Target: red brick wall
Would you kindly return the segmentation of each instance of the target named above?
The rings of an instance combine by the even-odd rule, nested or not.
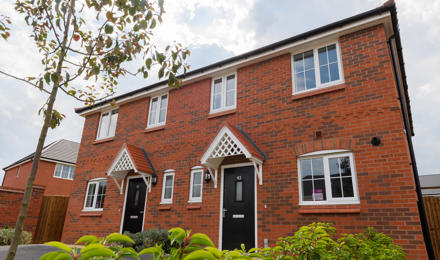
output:
[[[20,211],[21,203],[24,195],[24,191],[6,187],[0,187],[0,228],[3,228],[4,226],[15,227],[16,222]],[[25,220],[24,230],[31,232],[33,236],[34,234],[38,220],[41,204],[43,199],[44,191],[44,187],[34,186],[31,199]]]
[[[40,161],[36,177],[33,185],[41,186],[45,186],[45,195],[60,195],[69,196],[72,188],[73,181],[53,177],[56,163],[40,160]],[[32,160],[21,165],[19,176],[17,178],[17,172],[19,165],[6,171],[4,179],[3,186],[8,187],[19,189],[25,189],[28,178],[29,177],[32,165]]]
[[[339,232],[361,232],[369,225],[389,235],[407,251],[410,258],[427,258],[417,210],[415,188],[391,63],[383,26],[377,26],[344,36],[339,39],[342,52],[345,82],[333,91],[318,95],[314,91],[302,98],[292,98],[291,56],[287,54],[237,70],[237,108],[235,113],[219,117],[208,119],[211,81],[207,79],[170,92],[166,125],[163,130],[145,133],[149,102],[146,98],[120,106],[116,137],[106,143],[94,144],[99,117],[98,113],[86,117],[77,166],[76,176],[64,229],[63,241],[72,242],[85,233],[101,235],[119,231],[124,197],[118,191],[112,179],[108,179],[104,210],[100,217],[80,216],[83,205],[87,181],[96,177],[105,177],[108,169],[124,142],[145,147],[159,175],[159,182],[148,195],[145,220],[145,229],[160,227],[166,229],[177,226],[208,234],[218,245],[219,229],[220,195],[221,185],[215,190],[212,182],[203,186],[203,202],[200,209],[188,209],[190,168],[200,164],[200,158],[222,124],[226,121],[234,125],[239,125],[255,142],[267,157],[263,167],[264,184],[258,187],[258,245],[263,247],[263,239],[268,238],[271,245],[281,236],[292,234],[301,226],[317,221],[334,223]],[[297,155],[322,149],[349,149],[353,151],[357,172],[360,200],[360,206],[299,207]],[[173,202],[170,210],[159,210],[163,173],[167,169],[176,169]],[[380,146],[372,146],[369,141],[374,135],[383,139]],[[322,139],[315,141],[313,133],[318,130],[322,132]]]

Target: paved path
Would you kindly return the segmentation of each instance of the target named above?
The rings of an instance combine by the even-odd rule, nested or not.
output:
[[[50,246],[44,245],[20,245],[18,248],[17,254],[16,255],[15,260],[36,260],[46,253],[53,251],[57,251],[58,249]],[[8,251],[9,246],[0,246],[0,259],[6,259],[6,258]],[[152,256],[148,255],[144,255],[140,257],[142,258],[140,259],[152,259]]]

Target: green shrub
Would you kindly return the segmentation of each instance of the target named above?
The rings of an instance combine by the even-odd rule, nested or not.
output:
[[[4,229],[0,229],[0,246],[5,245],[10,245],[14,235],[15,229],[16,228],[2,228]],[[31,243],[32,238],[32,234],[30,232],[24,231],[21,233],[21,237],[19,243],[20,244],[27,244]]]
[[[125,232],[124,234],[128,235],[135,243],[132,247],[138,252],[139,252],[143,249],[150,247],[154,247],[156,245],[162,245],[163,250],[167,253],[171,252],[170,251],[170,241],[168,238],[168,231],[167,231],[163,229],[152,229],[148,230],[136,233]]]
[[[151,254],[155,260],[163,259],[176,260],[205,260],[260,259],[299,260],[326,259],[350,260],[355,259],[394,259],[398,260],[405,259],[405,254],[401,247],[394,244],[391,238],[370,228],[363,234],[348,235],[344,234],[341,238],[335,241],[332,237],[335,233],[335,229],[330,223],[314,223],[302,227],[292,236],[280,238],[275,247],[262,249],[254,248],[246,251],[243,244],[241,248],[230,251],[226,250],[221,251],[216,248],[208,236],[200,233],[193,234],[180,228],[169,229],[168,236],[170,246],[168,254],[161,243],[141,250],[139,253],[126,245],[136,245],[135,241],[128,236],[115,233],[101,239],[90,235],[81,237],[75,244],[85,243],[85,247],[81,249],[74,247],[72,248],[60,242],[52,242],[46,243],[62,250],[45,254],[40,259],[46,260],[53,259],[96,259],[123,259],[128,256],[139,260],[139,255]],[[147,237],[157,239],[162,238],[162,230],[150,230],[136,234],[129,234],[140,241]]]

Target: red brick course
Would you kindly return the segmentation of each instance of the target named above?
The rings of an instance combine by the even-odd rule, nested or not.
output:
[[[422,259],[427,257],[417,209],[415,187],[408,149],[384,27],[380,25],[342,36],[339,40],[342,55],[345,83],[333,91],[292,99],[291,55],[287,54],[238,69],[237,74],[237,107],[235,113],[209,119],[211,79],[205,79],[169,92],[169,100],[166,125],[161,131],[145,132],[150,98],[145,98],[120,106],[115,138],[108,142],[98,144],[94,143],[100,114],[96,113],[86,117],[78,158],[75,178],[64,229],[63,241],[71,243],[84,234],[106,235],[111,232],[119,232],[124,198],[119,192],[113,180],[108,178],[104,210],[101,216],[80,216],[88,180],[98,177],[106,177],[106,172],[124,143],[144,147],[159,175],[158,184],[148,193],[144,228],[169,228],[177,226],[208,234],[218,245],[221,180],[219,175],[219,187],[215,189],[212,182],[203,186],[203,202],[199,208],[188,207],[190,168],[199,165],[201,156],[224,122],[240,126],[265,154],[267,158],[263,165],[263,185],[257,187],[258,231],[258,246],[262,247],[266,237],[273,246],[278,237],[293,234],[300,226],[315,222],[333,222],[339,232],[362,232],[367,227],[372,226],[394,238],[406,250],[409,259]],[[360,206],[299,206],[297,155],[324,149],[345,149],[353,151],[357,175],[360,200]],[[163,173],[167,169],[175,169],[173,204],[166,210],[159,210]],[[235,158],[225,158],[223,165],[246,160],[239,156]],[[370,141],[373,136],[381,137],[382,143],[378,146],[371,146]],[[321,131],[322,139],[315,139],[315,131]]]
[[[15,227],[16,222],[19,214],[22,200],[24,195],[24,191],[12,188],[6,187],[0,187],[0,228],[7,226],[11,227]],[[40,209],[43,197],[45,191],[44,187],[34,186],[31,199],[25,220],[24,226],[24,230],[31,232],[34,237],[36,227],[38,220]]]

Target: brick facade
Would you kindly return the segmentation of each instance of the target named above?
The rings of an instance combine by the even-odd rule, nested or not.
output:
[[[15,227],[16,222],[19,214],[22,200],[24,195],[24,191],[10,188],[0,187],[0,228],[7,226],[11,227]],[[32,233],[33,237],[35,235],[35,231],[38,221],[41,204],[43,200],[43,196],[45,191],[44,187],[34,186],[31,199],[25,220],[24,226],[24,230]]]
[[[378,231],[388,234],[405,249],[409,258],[418,259],[427,257],[416,203],[417,199],[410,159],[384,26],[377,25],[363,30],[340,36],[339,41],[342,57],[345,82],[340,85],[299,96],[292,96],[291,54],[285,54],[257,63],[239,68],[237,72],[237,107],[235,112],[216,117],[209,116],[211,79],[205,79],[170,91],[166,123],[165,127],[156,131],[145,132],[150,98],[140,99],[120,106],[115,137],[100,143],[94,143],[100,115],[96,113],[86,116],[73,187],[64,229],[63,241],[71,243],[84,234],[93,234],[103,236],[111,232],[119,232],[124,201],[124,194],[120,194],[112,179],[108,177],[104,210],[98,214],[84,214],[82,210],[88,180],[98,177],[107,177],[106,172],[124,143],[134,144],[145,148],[159,176],[157,184],[147,196],[144,229],[180,227],[208,234],[218,245],[221,183],[216,190],[212,182],[203,185],[203,201],[198,208],[188,203],[191,167],[199,165],[201,157],[221,126],[226,122],[241,127],[266,155],[263,167],[263,185],[257,185],[258,246],[262,247],[266,237],[273,246],[278,237],[292,234],[301,226],[317,221],[334,223],[339,232],[362,232],[366,227],[373,226]],[[360,205],[299,206],[297,156],[305,153],[331,149],[347,149],[353,152],[356,168]],[[167,169],[175,169],[175,179],[173,201],[171,207],[160,207],[163,173]],[[242,157],[226,158],[223,164],[247,161]],[[383,142],[378,146],[371,146],[370,139],[375,136],[380,137]],[[315,131],[321,131],[323,137],[315,138]]]
[[[42,160],[40,160],[35,180],[33,185],[41,186],[45,187],[45,196],[54,195],[69,196],[72,188],[73,181],[59,178],[53,178],[54,174],[56,163]],[[28,161],[18,166],[16,166],[5,171],[4,181],[2,186],[10,188],[19,189],[24,190],[31,170],[32,165],[32,161]],[[17,171],[20,166],[20,172],[17,177]]]

